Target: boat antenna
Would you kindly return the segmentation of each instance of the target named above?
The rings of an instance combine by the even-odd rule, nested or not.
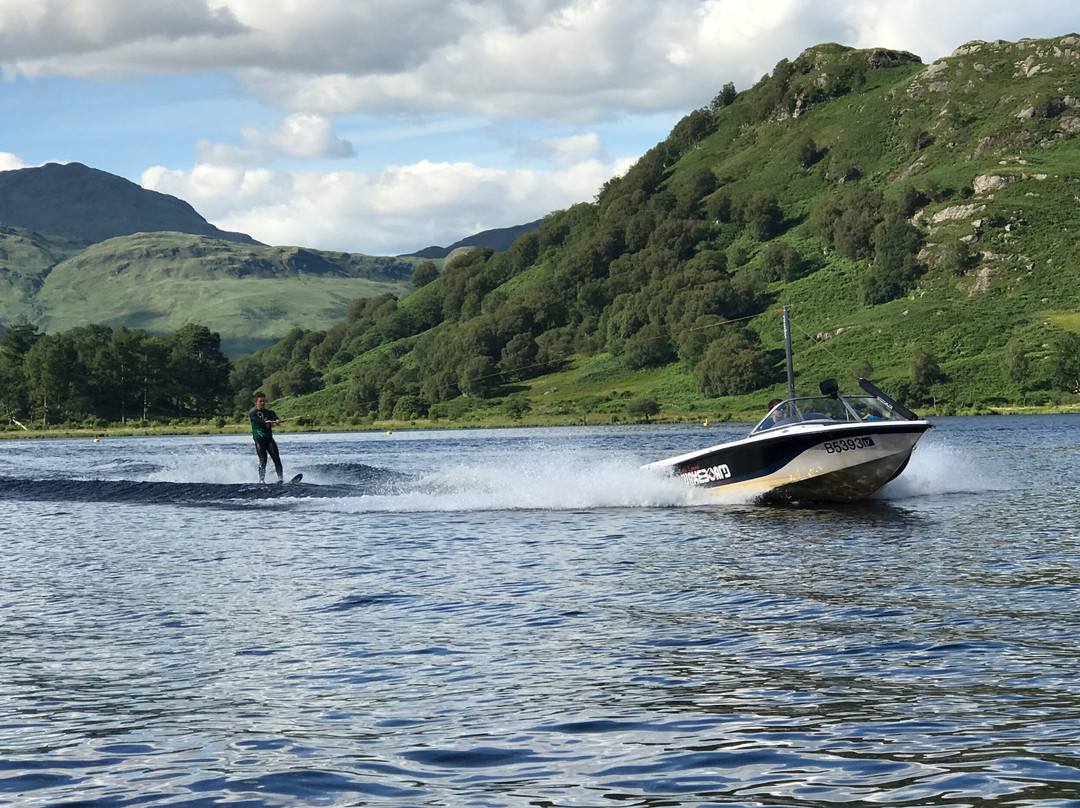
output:
[[[788,305],[783,305],[783,322],[785,342],[787,378],[788,390],[788,398],[791,399],[795,397],[794,377],[792,353],[790,318]]]

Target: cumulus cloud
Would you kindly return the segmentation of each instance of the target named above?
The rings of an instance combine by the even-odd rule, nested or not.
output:
[[[355,150],[351,143],[340,138],[335,134],[331,121],[322,115],[301,113],[288,116],[276,131],[268,132],[248,127],[241,130],[241,134],[248,143],[255,147],[291,156],[309,158],[343,158],[355,155]]]
[[[25,163],[15,155],[7,152],[0,152],[0,171],[5,171],[19,169],[25,167]]]
[[[707,101],[726,80],[745,87],[782,59],[822,41],[910,49],[930,61],[969,39],[1060,35],[1077,26],[1073,4],[1049,0],[1031,0],[1021,6],[1005,0],[955,0],[944,7],[936,0],[883,3],[864,0],[759,0],[751,5],[740,0],[419,0],[173,0],[157,3],[132,0],[0,0],[0,59],[7,74],[106,75],[146,72],[234,71],[263,100],[292,112],[336,115],[365,111],[435,112],[449,110],[579,121],[597,120],[618,111],[683,110]]]
[[[277,172],[202,165],[189,172],[154,167],[142,175],[143,186],[190,200],[202,214],[222,228],[248,233],[260,241],[275,244],[318,245],[322,248],[373,254],[402,254],[435,244],[444,246],[481,230],[514,225],[592,197],[608,178],[627,169],[629,160],[607,164],[589,160],[555,171],[491,169],[465,162],[456,163],[423,161],[409,166],[391,166],[372,174],[349,171],[321,174],[310,172]]]
[[[201,38],[218,38],[235,36],[245,30],[226,5],[209,4],[204,0],[176,0],[154,3],[135,0],[0,0],[0,58],[7,73],[84,75],[89,73],[118,74],[146,69],[153,61],[142,62],[125,53],[127,49],[140,44],[168,50]]]
[[[594,132],[584,132],[580,134],[530,141],[518,146],[517,153],[519,157],[537,158],[551,162],[555,165],[564,167],[591,160],[602,160],[606,150],[600,137]]]

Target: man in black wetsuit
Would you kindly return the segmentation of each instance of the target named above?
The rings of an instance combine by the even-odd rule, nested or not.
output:
[[[268,456],[273,461],[279,484],[283,482],[283,470],[277,445],[273,437],[272,426],[282,423],[274,411],[266,409],[266,395],[260,392],[256,394],[255,400],[256,408],[248,415],[251,422],[253,436],[259,462],[259,483],[265,482],[265,473]]]

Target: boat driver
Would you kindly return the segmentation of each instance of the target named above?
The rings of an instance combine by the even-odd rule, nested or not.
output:
[[[782,400],[778,398],[774,398],[769,402],[768,406],[771,413],[772,426],[777,425],[780,421],[784,419],[785,415],[784,407],[777,406],[781,404]]]

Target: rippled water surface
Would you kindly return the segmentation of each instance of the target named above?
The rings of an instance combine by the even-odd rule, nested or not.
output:
[[[208,437],[0,441],[0,802],[28,806],[272,806],[283,805],[520,806],[676,805],[835,806],[845,804],[1066,806],[1080,800],[1080,416],[938,419],[902,477],[869,504],[834,508],[772,508],[712,500],[638,470],[639,464],[741,435],[744,426],[281,435],[286,473],[304,472],[304,485],[257,486],[250,439]]]

